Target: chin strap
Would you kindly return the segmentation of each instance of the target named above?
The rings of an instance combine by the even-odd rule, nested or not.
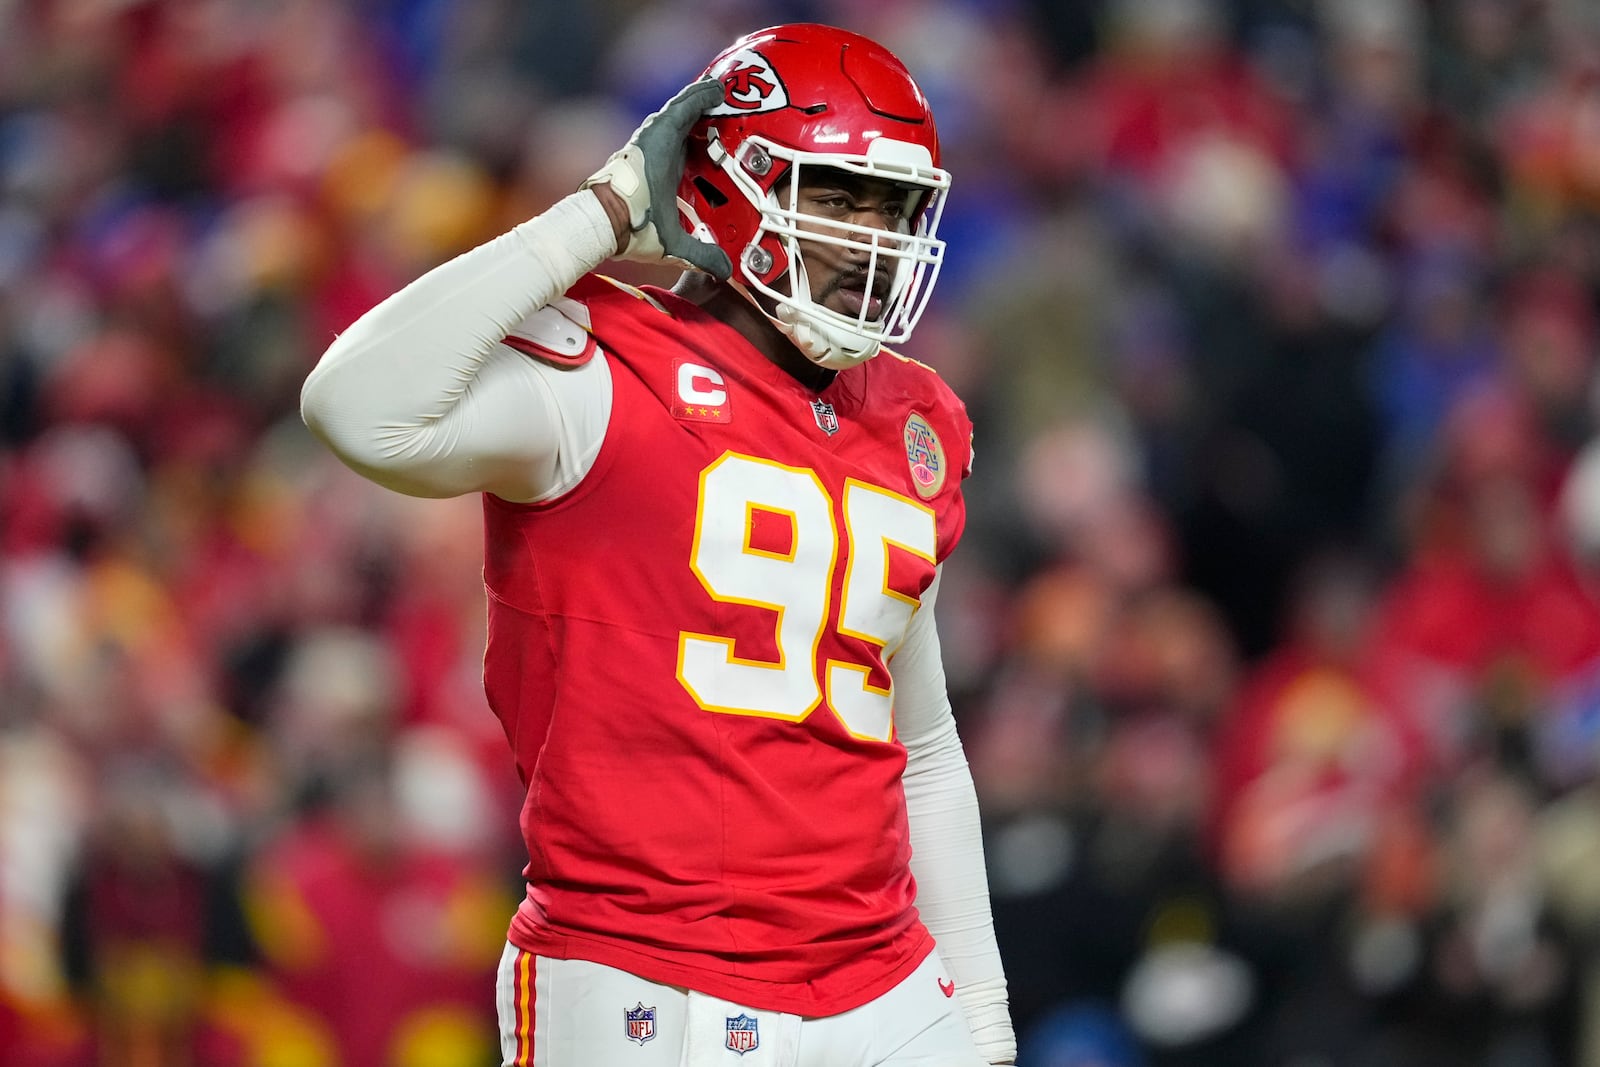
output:
[[[779,329],[814,363],[830,369],[843,369],[854,365],[876,354],[879,345],[873,342],[866,350],[848,348],[840,332],[805,316],[796,306],[788,303],[779,303],[772,318]]]
[[[820,366],[835,370],[847,369],[874,357],[881,347],[877,341],[863,339],[860,335],[840,330],[806,316],[795,305],[780,302],[773,313],[762,312],[809,359]],[[746,297],[761,308],[749,291],[739,286]]]

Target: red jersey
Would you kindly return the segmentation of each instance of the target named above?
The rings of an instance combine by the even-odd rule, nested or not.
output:
[[[590,333],[611,370],[614,409],[595,465],[577,487],[548,505],[517,505],[486,495],[487,695],[510,740],[527,795],[520,822],[529,851],[527,896],[511,926],[510,941],[531,953],[588,960],[755,1007],[810,1016],[831,1015],[869,1001],[911,973],[933,946],[916,913],[902,775],[907,753],[893,732],[886,661],[965,523],[960,483],[970,466],[970,424],[960,402],[930,368],[887,352],[842,373],[820,394],[811,392],[702,309],[660,289],[634,290],[590,275],[568,294],[586,306]]]

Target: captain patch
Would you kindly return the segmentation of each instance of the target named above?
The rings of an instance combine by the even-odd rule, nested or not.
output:
[[[677,359],[673,368],[676,395],[673,410],[674,416],[681,420],[727,423],[731,422],[731,411],[729,393],[724,377],[714,369],[698,363]]]

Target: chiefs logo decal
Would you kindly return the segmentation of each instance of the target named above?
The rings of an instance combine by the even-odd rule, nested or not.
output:
[[[710,116],[748,114],[778,110],[788,106],[789,102],[784,85],[765,57],[752,50],[743,50],[728,59],[711,73],[721,81],[724,88],[724,102],[706,113]]]

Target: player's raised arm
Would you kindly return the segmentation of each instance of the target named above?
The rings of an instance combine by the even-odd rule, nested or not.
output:
[[[683,168],[683,135],[704,110],[722,100],[718,84],[697,81],[653,115],[584,187],[528,222],[428,272],[366,313],[329,347],[302,387],[301,410],[306,425],[348,466],[378,483],[413,496],[442,497],[482,491],[517,501],[539,500],[570,486],[592,462],[610,413],[610,383],[603,360],[574,371],[553,371],[500,344],[510,331],[611,256],[658,262],[666,258],[727,276],[726,254],[687,235],[674,209],[656,210],[650,198],[664,189],[668,204]]]

